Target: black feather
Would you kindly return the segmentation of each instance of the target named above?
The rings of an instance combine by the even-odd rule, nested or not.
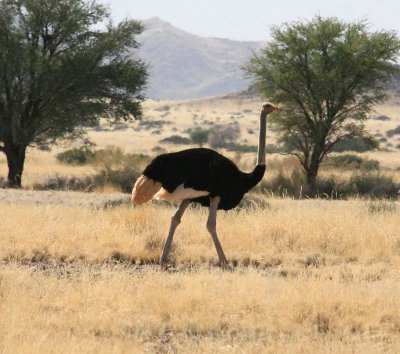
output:
[[[210,197],[220,196],[221,200],[218,207],[220,209],[228,210],[233,208],[238,205],[244,194],[256,185],[262,178],[265,172],[265,165],[257,165],[253,172],[249,173],[241,172],[232,161],[215,151],[210,149],[202,148],[195,148],[173,153],[164,154],[157,157],[145,168],[143,175],[161,183],[164,189],[171,193],[179,186],[183,184],[185,188],[192,188],[199,191],[208,191],[211,196],[195,198],[191,201],[199,203],[204,206],[209,206]]]

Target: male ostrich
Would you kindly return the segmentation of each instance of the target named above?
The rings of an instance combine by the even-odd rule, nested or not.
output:
[[[242,199],[243,195],[259,183],[265,172],[266,117],[270,113],[281,109],[269,103],[264,103],[260,112],[259,134],[259,140],[257,164],[251,173],[242,173],[232,161],[213,150],[204,148],[187,149],[179,152],[163,154],[155,158],[145,169],[134,185],[132,193],[132,201],[137,204],[142,204],[150,200],[153,196],[157,199],[181,204],[172,217],[169,232],[160,261],[162,267],[166,264],[175,231],[180,222],[182,215],[191,202],[196,202],[209,208],[209,214],[207,224],[207,229],[211,235],[219,258],[220,265],[225,267],[228,263],[217,235],[216,228],[216,217],[218,209],[228,210],[237,206]]]

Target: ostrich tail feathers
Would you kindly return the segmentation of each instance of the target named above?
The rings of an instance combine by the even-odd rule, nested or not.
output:
[[[137,180],[133,188],[132,193],[132,197],[131,199],[133,203],[140,205],[150,200],[162,187],[161,183],[147,177],[142,174]]]

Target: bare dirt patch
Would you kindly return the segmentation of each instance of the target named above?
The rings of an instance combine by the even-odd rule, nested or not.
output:
[[[100,193],[91,193],[55,191],[39,191],[20,189],[0,189],[0,205],[3,204],[46,205],[64,205],[76,207],[104,207],[121,204],[130,204],[130,199],[129,195],[121,193],[104,194]]]

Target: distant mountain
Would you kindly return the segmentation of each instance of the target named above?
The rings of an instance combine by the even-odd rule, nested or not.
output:
[[[142,45],[137,54],[149,64],[149,87],[146,96],[156,99],[188,99],[225,95],[230,93],[247,89],[251,80],[245,79],[244,74],[240,67],[248,61],[254,51],[258,50],[266,43],[260,42],[247,42],[216,38],[203,38],[186,32],[176,28],[170,24],[157,18],[142,21],[146,29],[138,38]]]

